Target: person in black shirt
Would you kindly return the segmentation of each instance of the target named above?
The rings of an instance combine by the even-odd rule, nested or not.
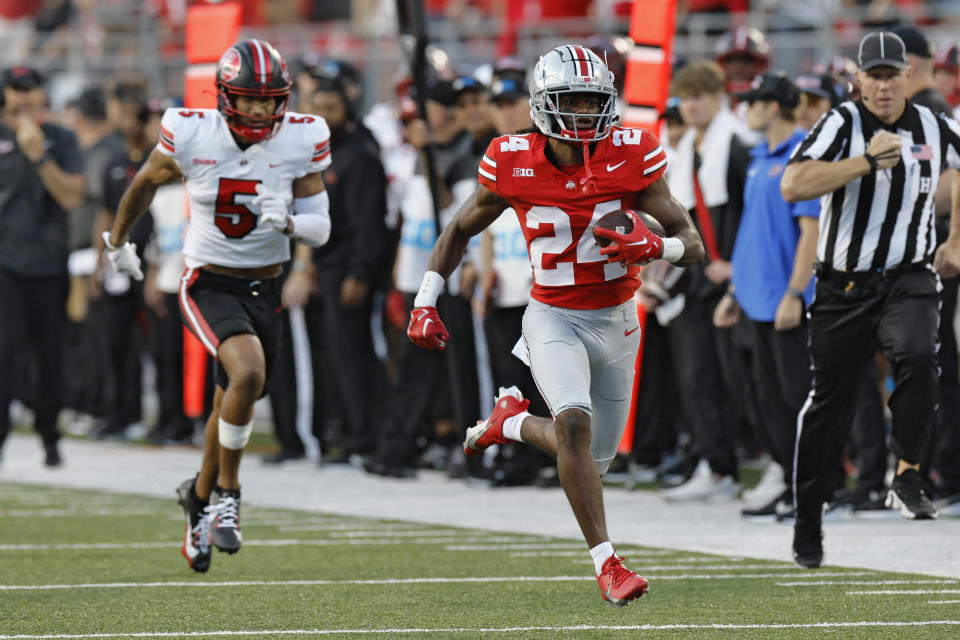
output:
[[[34,425],[45,446],[45,465],[54,466],[61,464],[56,421],[61,407],[61,365],[63,353],[62,341],[67,290],[68,229],[66,212],[82,203],[86,184],[79,147],[75,135],[59,126],[39,121],[36,96],[44,84],[39,73],[27,67],[13,67],[4,74],[2,121],[0,127],[0,251],[0,356],[0,447],[10,430],[8,409],[13,393],[12,381],[19,375],[14,369],[17,355],[25,344],[35,358],[41,392],[37,394]]]
[[[386,226],[386,176],[378,155],[370,147],[370,136],[355,123],[355,111],[339,77],[320,77],[311,100],[311,111],[325,119],[331,131],[330,138],[332,165],[322,173],[330,195],[332,230],[329,241],[314,253],[323,306],[323,336],[333,367],[339,373],[334,378],[335,388],[343,407],[346,429],[339,454],[329,459],[346,459],[350,454],[373,452],[381,407],[382,391],[387,385],[386,373],[374,350],[371,322],[374,292],[387,269],[391,235]]]

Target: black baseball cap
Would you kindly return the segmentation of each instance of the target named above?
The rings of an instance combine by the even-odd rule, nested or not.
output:
[[[799,88],[781,71],[775,71],[756,76],[747,91],[735,94],[738,99],[750,102],[761,100],[774,101],[785,107],[795,108],[799,102]]]
[[[811,94],[829,101],[832,106],[836,106],[847,97],[847,84],[845,80],[840,80],[828,74],[806,73],[797,76],[794,81],[801,93]]]
[[[528,91],[525,79],[524,74],[515,72],[505,72],[495,75],[489,89],[490,98],[494,103],[505,100],[514,100],[528,97]]]
[[[902,39],[897,35],[891,32],[873,32],[864,36],[859,45],[858,52],[858,63],[861,70],[865,71],[880,66],[887,66],[902,70],[909,68],[909,62],[906,56],[906,47]]]
[[[34,89],[44,86],[44,79],[40,72],[30,67],[24,66],[16,66],[5,70],[3,77],[3,85],[19,89]]]
[[[900,26],[892,29],[891,32],[899,37],[903,41],[907,53],[923,58],[929,59],[933,57],[928,39],[917,29],[911,26]]]

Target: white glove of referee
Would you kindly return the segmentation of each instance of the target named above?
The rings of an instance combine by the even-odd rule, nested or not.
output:
[[[278,194],[271,193],[261,184],[257,184],[256,189],[258,195],[252,200],[251,204],[260,208],[260,224],[264,225],[268,225],[280,233],[286,233],[290,226],[290,217],[288,214],[288,207],[284,198]]]
[[[141,267],[141,262],[136,253],[136,245],[129,241],[118,247],[114,247],[110,242],[109,238],[110,232],[105,230],[102,235],[107,251],[107,255],[113,267],[117,272],[126,274],[134,278],[135,280],[142,281],[144,277]]]

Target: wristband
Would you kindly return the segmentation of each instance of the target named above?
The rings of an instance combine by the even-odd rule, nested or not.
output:
[[[662,250],[661,259],[671,263],[675,263],[682,258],[685,252],[685,248],[683,243],[680,239],[673,237],[667,237],[662,239]]]
[[[39,168],[46,163],[51,159],[48,153],[44,152],[42,156],[35,161],[31,161],[31,165],[35,168]]]
[[[291,271],[296,272],[301,272],[307,270],[307,265],[305,261],[301,260],[293,260],[291,264]]]
[[[789,295],[802,300],[803,298],[803,292],[798,289],[793,287],[789,287],[786,292],[788,296]]]
[[[427,271],[424,275],[420,288],[414,300],[414,307],[435,307],[437,299],[443,288],[444,284],[444,278],[438,273],[434,271]]]
[[[870,166],[871,173],[877,171],[878,165],[877,161],[875,157],[868,153],[864,153],[864,157],[867,161]]]

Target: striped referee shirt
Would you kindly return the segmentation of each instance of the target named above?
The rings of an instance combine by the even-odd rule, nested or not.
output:
[[[884,124],[859,101],[846,101],[823,116],[791,156],[790,164],[808,160],[835,161],[863,155],[872,136],[882,128],[898,134],[902,140],[901,162],[889,169],[876,171],[855,179],[833,192],[821,196],[817,258],[822,264],[839,271],[882,271],[915,263],[922,264],[931,262],[936,244],[934,226],[934,198],[941,172],[948,167],[960,170],[960,124],[943,114],[936,115],[929,109],[908,100],[903,115],[891,125]]]

